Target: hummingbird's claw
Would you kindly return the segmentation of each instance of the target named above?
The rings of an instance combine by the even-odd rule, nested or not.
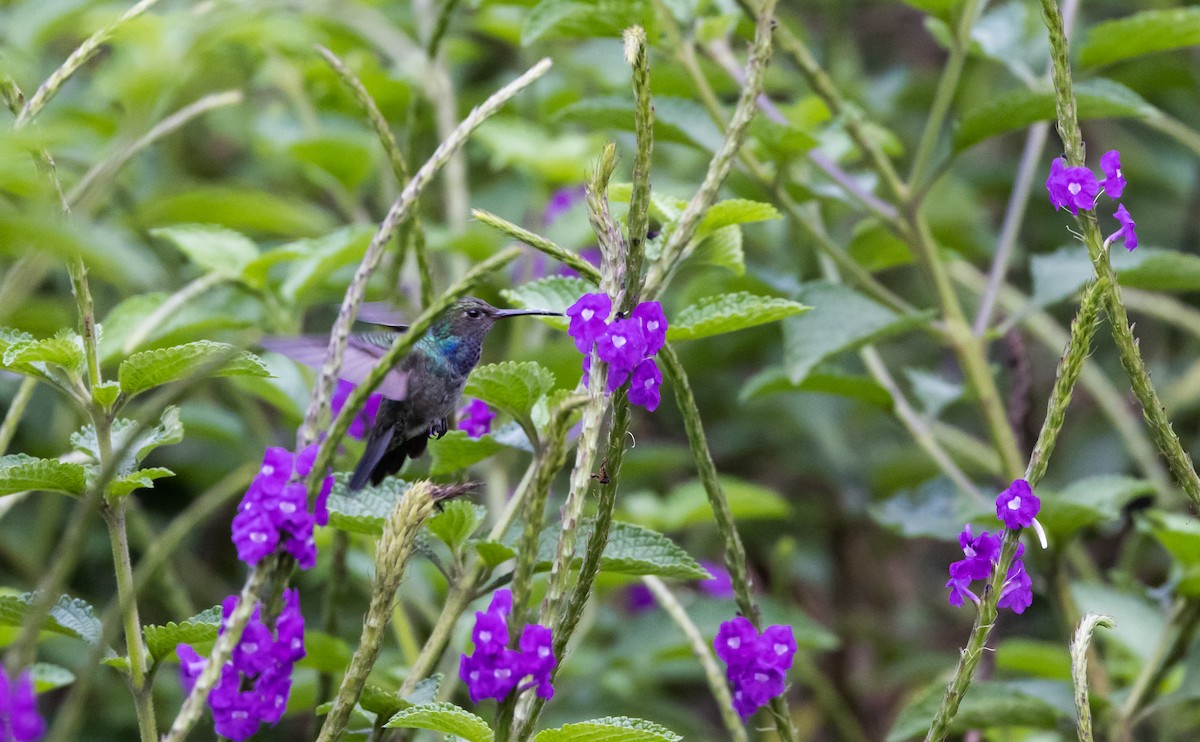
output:
[[[439,418],[432,423],[429,429],[429,436],[439,438],[439,439],[445,435],[449,428],[449,420],[446,418]]]

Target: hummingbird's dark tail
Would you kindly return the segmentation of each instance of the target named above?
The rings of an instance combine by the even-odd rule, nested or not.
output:
[[[385,477],[399,472],[407,459],[420,457],[427,447],[429,434],[423,433],[400,443],[395,443],[393,439],[395,428],[390,427],[377,437],[373,435],[368,441],[367,446],[357,465],[349,483],[350,492],[364,488],[368,482],[372,485],[378,485]]]

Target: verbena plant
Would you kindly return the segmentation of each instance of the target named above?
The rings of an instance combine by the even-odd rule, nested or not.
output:
[[[0,432],[0,466],[5,670],[0,673],[0,739],[185,739],[199,724],[226,738],[534,740],[728,738],[940,739],[970,730],[1019,738],[1180,736],[1194,725],[1199,529],[1184,511],[1200,506],[1200,478],[1169,417],[1195,409],[1197,310],[1166,293],[1200,290],[1195,255],[1139,244],[1194,227],[1155,204],[1183,178],[1167,165],[1200,154],[1200,132],[1166,112],[1183,82],[1147,79],[1140,57],[1189,45],[1200,33],[1196,8],[1154,9],[1088,27],[1076,64],[1089,76],[1075,83],[1069,44],[1078,3],[910,2],[918,10],[836,3],[819,19],[771,1],[347,4],[139,3],[113,13],[17,3],[1,8],[2,95],[12,116],[0,149],[0,232],[8,267],[0,289],[0,354],[10,402]],[[467,382],[461,419],[397,476],[355,491],[347,483],[389,371],[469,293],[566,316],[499,331]],[[868,40],[848,26],[888,15],[923,22],[942,66],[906,82],[869,74]],[[342,369],[366,299],[390,300],[410,317],[367,372]],[[307,330],[329,336],[316,380],[283,357],[252,352],[260,337]],[[1186,350],[1148,352],[1128,313],[1149,315],[1153,339],[1188,337]],[[1032,294],[1013,257],[1026,239]],[[1086,153],[1080,119],[1129,119],[1094,127]],[[925,542],[958,540],[962,558]],[[984,207],[1003,206],[996,235]],[[969,631],[954,606],[976,611]]]

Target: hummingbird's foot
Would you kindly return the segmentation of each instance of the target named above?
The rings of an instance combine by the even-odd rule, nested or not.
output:
[[[428,433],[430,437],[435,437],[439,439],[445,435],[449,428],[449,418],[439,418],[433,422],[430,426]]]

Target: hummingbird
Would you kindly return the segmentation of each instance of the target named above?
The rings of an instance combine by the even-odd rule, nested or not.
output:
[[[498,320],[518,316],[562,316],[559,312],[543,310],[501,310],[478,298],[464,298],[454,303],[435,319],[429,330],[385,377],[377,390],[383,397],[364,451],[348,484],[351,491],[362,489],[368,482],[375,485],[401,469],[406,459],[421,456],[431,436],[441,437],[448,429],[468,376],[480,359],[483,341]],[[348,341],[340,377],[355,384],[362,383],[370,370],[407,328],[393,319],[376,304],[365,305],[360,317],[395,330],[353,334]],[[262,345],[302,363],[319,368],[324,362],[328,338],[314,336],[290,338],[264,338]]]

